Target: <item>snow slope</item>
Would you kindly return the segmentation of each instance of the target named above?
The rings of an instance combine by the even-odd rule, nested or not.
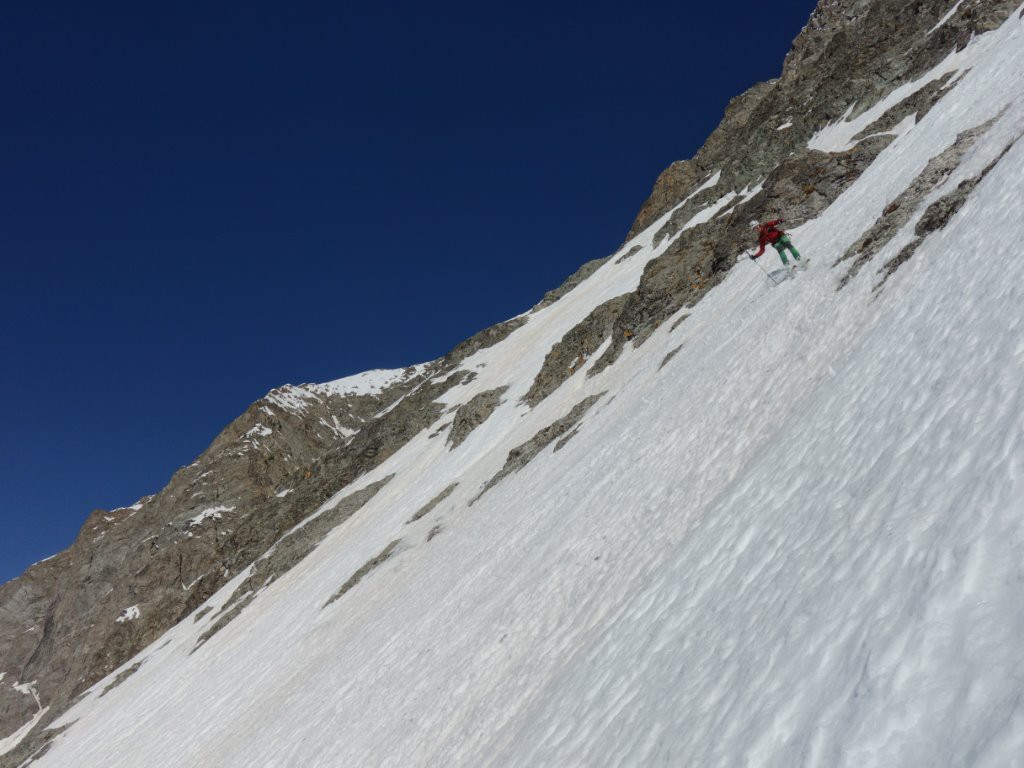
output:
[[[357,514],[193,654],[197,638],[214,621],[214,613],[183,622],[135,660],[143,666],[117,688],[103,680],[55,725],[73,724],[38,761],[38,766],[637,766],[1024,766],[1024,599],[1024,263],[1016,245],[1024,239],[1024,141],[1013,145],[946,228],[926,238],[915,256],[875,296],[876,270],[909,240],[911,223],[841,292],[831,265],[959,132],[1002,115],[922,207],[981,170],[1024,133],[1024,26],[1015,14],[1002,29],[976,39],[968,50],[970,69],[917,126],[908,127],[833,207],[792,234],[813,268],[773,289],[756,266],[743,261],[703,300],[596,377],[579,371],[532,411],[519,403],[553,343],[603,301],[634,289],[645,265],[669,244],[652,245],[658,222],[621,249],[644,248],[621,263],[615,256],[567,296],[533,315],[504,341],[463,361],[478,377],[447,394],[452,407],[495,387],[509,385],[502,405],[454,451],[425,432],[325,505],[392,474],[394,478]],[[575,437],[556,452],[552,447],[469,505],[513,449],[592,394],[603,393]],[[393,554],[340,599],[324,605],[352,575],[397,539]],[[456,481],[456,490],[425,517],[407,525],[415,511]],[[245,573],[210,600],[223,604]]]

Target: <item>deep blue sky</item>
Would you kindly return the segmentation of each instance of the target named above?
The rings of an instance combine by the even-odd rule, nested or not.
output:
[[[0,583],[70,544],[90,510],[127,505],[159,488],[252,401],[280,383],[328,380],[373,367],[396,367],[435,358],[470,334],[527,308],[583,262],[615,250],[661,169],[693,154],[717,123],[728,100],[756,81],[773,77],[816,2],[692,4],[680,2],[358,3],[51,3],[40,0],[0,8],[0,291],[3,423],[0,462]]]

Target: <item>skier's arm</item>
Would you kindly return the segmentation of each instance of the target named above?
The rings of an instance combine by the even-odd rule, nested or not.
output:
[[[756,259],[763,255],[765,251],[768,240],[767,236],[762,233],[759,237],[759,250],[750,258]]]

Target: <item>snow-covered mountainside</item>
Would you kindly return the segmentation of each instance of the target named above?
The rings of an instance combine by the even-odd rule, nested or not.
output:
[[[619,252],[589,264],[530,311],[419,367],[276,391],[254,405],[160,494],[126,510],[92,516],[75,546],[0,589],[0,764],[112,768],[144,766],[1024,766],[1024,416],[1024,216],[1024,4],[995,0],[822,0],[776,79],[733,101],[722,125],[696,157],[667,169]],[[778,269],[774,253],[750,263],[748,221],[780,213],[810,268],[776,284],[761,268]]]

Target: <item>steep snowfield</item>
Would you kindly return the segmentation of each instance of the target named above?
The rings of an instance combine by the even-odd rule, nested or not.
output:
[[[565,298],[534,314],[504,341],[463,361],[479,377],[447,395],[453,407],[486,390],[509,384],[503,404],[454,451],[425,432],[334,500],[392,474],[396,475],[370,503],[196,652],[189,654],[215,614],[186,620],[140,656],[142,668],[116,688],[103,680],[56,725],[72,723],[37,766],[637,766],[1024,766],[1024,394],[1024,216],[1024,142],[1015,143],[945,229],[930,236],[875,298],[876,270],[909,240],[913,221],[840,293],[832,264],[959,132],[1003,114],[920,209],[980,171],[1024,132],[1024,27],[1016,15],[1002,29],[977,39],[957,63],[972,67],[921,123],[903,133],[835,206],[792,234],[812,269],[774,289],[754,264],[742,263],[679,324],[667,322],[647,342],[592,379],[580,370],[534,410],[518,404],[552,344],[599,303],[635,288],[645,263],[668,245],[651,243],[657,224],[622,249],[644,248],[621,263],[615,257]],[[585,415],[580,432],[555,453],[552,447],[468,506],[516,446],[600,391],[608,393]],[[338,600],[323,606],[359,568],[400,538],[393,555]],[[405,524],[418,509],[455,481],[456,490],[423,519]],[[210,601],[223,604],[245,573]]]

